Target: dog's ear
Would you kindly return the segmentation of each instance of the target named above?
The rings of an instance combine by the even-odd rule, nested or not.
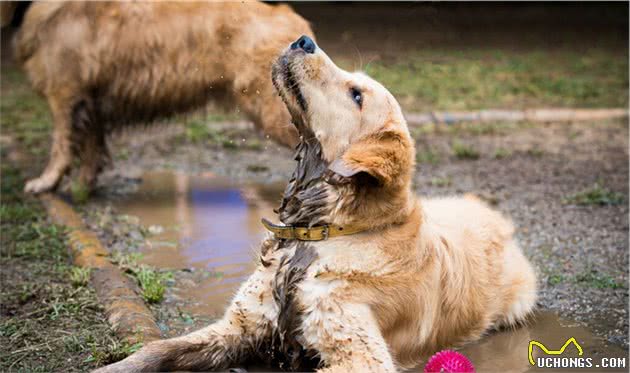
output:
[[[329,165],[329,169],[340,176],[347,178],[361,178],[369,177],[378,185],[393,185],[399,183],[406,183],[406,176],[410,174],[410,170],[413,164],[412,146],[408,137],[398,131],[388,130],[369,135],[350,146],[341,157],[335,160]]]

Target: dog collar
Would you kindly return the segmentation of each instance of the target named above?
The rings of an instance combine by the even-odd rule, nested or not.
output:
[[[352,226],[352,225],[341,226],[333,225],[326,225],[310,227],[287,226],[277,225],[263,218],[262,223],[265,228],[271,232],[274,233],[277,238],[288,239],[294,239],[302,241],[319,241],[334,237],[359,233],[365,229]]]

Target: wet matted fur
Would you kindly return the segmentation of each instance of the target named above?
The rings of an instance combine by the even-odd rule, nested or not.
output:
[[[53,189],[70,167],[74,156],[78,156],[81,162],[79,177],[83,184],[90,187],[107,158],[105,135],[122,126],[140,123],[202,107],[210,100],[235,104],[254,122],[257,128],[284,144],[294,146],[298,139],[288,112],[268,78],[272,62],[287,44],[302,34],[312,34],[307,22],[285,5],[267,5],[260,2],[35,2],[28,10],[15,41],[15,55],[26,71],[35,89],[47,99],[54,122],[53,142],[49,162],[41,176],[28,182],[24,190],[36,193]]]
[[[102,373],[173,369],[220,369],[242,362],[247,356],[269,354],[289,362],[285,367],[297,369],[302,361],[319,362],[318,369],[323,372],[391,372],[418,364],[421,358],[440,349],[478,339],[491,328],[517,325],[531,313],[536,301],[536,281],[534,271],[512,238],[513,228],[509,221],[474,197],[431,199],[419,199],[412,191],[411,182],[414,171],[414,146],[398,103],[384,87],[361,73],[349,73],[338,68],[321,49],[308,52],[300,48],[288,48],[274,65],[273,80],[302,136],[296,157],[297,165],[278,212],[282,222],[302,226],[317,224],[354,225],[365,229],[361,233],[312,242],[269,238],[261,244],[260,263],[253,275],[243,284],[221,320],[201,330],[179,338],[153,342],[125,360],[101,369]]]

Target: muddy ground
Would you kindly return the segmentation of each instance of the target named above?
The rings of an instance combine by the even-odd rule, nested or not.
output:
[[[418,162],[414,188],[420,196],[429,197],[474,192],[512,218],[517,228],[517,237],[527,257],[534,262],[539,277],[540,293],[539,307],[583,323],[612,343],[628,347],[628,127],[624,120],[593,123],[506,124],[468,125],[440,128],[412,128],[416,141]],[[290,151],[264,142],[259,148],[226,148],[224,144],[190,142],[174,131],[173,137],[165,137],[161,132],[137,147],[138,137],[128,140],[121,139],[116,145],[117,154],[124,154],[124,159],[118,157],[113,168],[100,179],[99,194],[113,198],[122,191],[133,192],[145,170],[169,169],[193,173],[208,172],[242,182],[271,183],[288,179],[293,166]],[[242,144],[259,140],[244,126],[241,130],[215,125],[210,128]],[[103,238],[112,245],[124,238],[117,237],[111,224],[107,230],[100,229]],[[85,211],[105,211],[102,201],[89,204]],[[127,238],[132,229],[126,220],[118,229]],[[579,200],[585,191],[591,193]],[[174,314],[166,309],[161,313]],[[92,226],[99,231],[98,224]]]

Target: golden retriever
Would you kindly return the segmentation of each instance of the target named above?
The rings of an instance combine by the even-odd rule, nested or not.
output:
[[[298,369],[315,357],[321,372],[391,372],[418,364],[421,357],[443,348],[479,339],[488,329],[520,323],[533,309],[536,298],[535,272],[514,241],[512,224],[474,197],[433,199],[419,199],[410,188],[414,169],[414,145],[398,103],[383,86],[361,73],[349,73],[339,68],[305,35],[285,50],[273,67],[273,79],[302,137],[297,156],[297,168],[284,193],[279,212],[283,227],[265,223],[275,234],[262,243],[259,264],[254,274],[243,284],[221,320],[201,330],[178,338],[152,342],[121,362],[102,368],[100,372],[128,372],[152,370],[201,370],[224,369],[254,355],[285,358],[289,368]]]
[[[211,99],[230,99],[264,132],[286,145],[295,145],[298,135],[290,124],[290,117],[280,98],[276,95],[269,78],[270,64],[286,45],[302,34],[313,35],[307,22],[285,5],[273,6],[257,2],[89,2],[36,2],[29,8],[15,41],[15,55],[26,71],[35,89],[45,97],[51,110],[54,124],[53,139],[49,162],[41,175],[25,184],[25,192],[39,193],[55,188],[64,174],[69,171],[74,155],[80,159],[79,181],[87,187],[92,186],[107,157],[105,135],[115,129],[128,124],[141,123],[203,106]]]

